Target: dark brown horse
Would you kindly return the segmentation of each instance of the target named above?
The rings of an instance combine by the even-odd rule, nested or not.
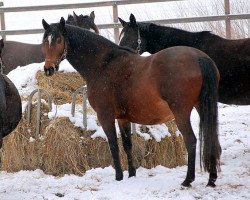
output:
[[[183,136],[188,153],[188,169],[186,178],[182,184],[188,187],[195,178],[195,170],[196,138],[190,123],[190,115],[194,106],[198,109],[200,116],[200,137],[203,148],[203,162],[205,170],[209,171],[210,175],[208,183],[209,186],[215,186],[215,182],[217,178],[217,168],[219,167],[220,151],[220,146],[217,131],[217,90],[219,79],[219,73],[213,61],[204,53],[196,49],[189,47],[178,47],[166,49],[159,52],[148,57],[141,57],[133,51],[129,49],[121,47],[98,35],[77,27],[65,25],[65,21],[62,17],[59,23],[49,25],[44,19],[43,26],[45,30],[43,41],[43,45],[45,56],[45,63],[44,70],[46,75],[50,76],[55,72],[55,68],[65,56],[70,63],[81,75],[86,81],[88,88],[88,98],[91,105],[96,112],[99,121],[103,129],[107,136],[109,145],[114,162],[116,174],[116,180],[123,180],[123,174],[120,163],[115,124],[115,119],[118,119],[119,126],[123,141],[123,145],[127,156],[129,177],[135,176],[136,172],[133,162],[131,151],[132,147],[131,138],[131,130],[130,122],[153,125],[165,122],[175,117],[177,125]]]
[[[15,86],[11,81],[6,75],[0,73],[0,149],[2,146],[2,142],[3,138],[13,131],[15,129],[19,122],[22,116],[22,109],[21,98],[18,91]],[[2,63],[1,61],[0,64]]]
[[[124,20],[120,19],[123,29],[121,35],[123,36],[120,41],[120,45],[127,46],[134,49],[140,48],[140,53],[146,52],[155,53],[165,48],[176,46],[188,46],[196,48],[208,54],[215,62],[219,70],[221,78],[219,88],[219,102],[229,104],[250,105],[250,38],[246,39],[230,40],[224,39],[207,31],[197,32],[190,32],[170,27],[156,25],[152,23],[148,23],[136,22],[134,15],[130,14],[130,22],[125,22]],[[140,38],[141,44],[138,47],[138,35]]]
[[[82,15],[82,14],[78,16],[73,10],[73,15],[68,15],[68,18],[66,22],[68,24],[73,25],[84,28],[90,30],[94,30],[95,33],[99,34],[99,30],[94,21],[95,19],[95,14],[93,10],[88,17],[88,15]]]
[[[4,74],[7,74],[18,66],[24,66],[33,63],[39,63],[43,61],[44,57],[42,51],[41,44],[34,44],[24,43],[13,41],[4,41],[4,49],[2,45],[1,47],[0,45],[0,50],[2,53],[2,58],[4,66],[3,71]],[[99,31],[97,27],[94,22],[94,16],[95,18],[94,12],[90,12],[92,13],[90,15],[82,16],[84,15],[77,16],[74,12],[73,16],[70,16],[70,14],[66,23],[78,26],[82,28],[85,28],[89,30],[92,29],[97,33],[99,33]]]

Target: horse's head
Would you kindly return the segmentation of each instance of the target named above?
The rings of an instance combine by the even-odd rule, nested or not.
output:
[[[49,25],[43,18],[42,23],[45,30],[43,38],[42,46],[45,58],[45,60],[44,71],[46,76],[50,76],[54,74],[55,70],[58,71],[60,62],[64,59],[66,58],[66,53],[67,55],[65,36],[66,35],[65,22],[64,18],[62,17],[59,23]]]
[[[72,15],[68,15],[68,19],[67,19],[66,23],[73,25],[90,30],[91,30],[91,29],[95,31],[95,33],[99,34],[99,30],[94,21],[95,17],[94,11],[93,11],[89,14],[91,15],[82,15],[82,14],[78,16],[74,11],[73,13],[73,17]]]
[[[136,21],[136,19],[132,13],[130,16],[130,22],[126,22],[120,18],[118,18],[121,23],[123,27],[123,28],[119,37],[120,41],[119,45],[121,46],[125,46],[129,47],[138,51],[138,53],[142,53],[146,51],[146,40],[143,35],[140,28],[140,23],[139,25]]]

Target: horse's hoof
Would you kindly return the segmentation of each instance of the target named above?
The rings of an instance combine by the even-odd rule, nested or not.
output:
[[[207,185],[205,186],[215,188],[216,186],[214,182],[209,181]]]
[[[136,176],[136,171],[134,167],[133,169],[129,169],[129,178],[132,177]]]
[[[116,174],[116,180],[119,181],[123,180],[123,173],[119,174]]]
[[[187,188],[191,187],[192,187],[192,186],[189,181],[187,181],[185,180],[181,185],[185,187],[189,187]]]

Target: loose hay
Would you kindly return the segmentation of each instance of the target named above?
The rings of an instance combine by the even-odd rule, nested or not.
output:
[[[68,73],[58,72],[53,75],[53,77],[48,77],[44,75],[44,72],[40,71],[38,71],[36,75],[37,83],[38,87],[46,90],[50,92],[54,99],[54,103],[59,105],[72,102],[72,93],[77,89],[87,84],[85,82],[83,79],[80,75],[80,74],[76,72]],[[82,102],[82,95],[79,95],[76,101],[77,103]]]

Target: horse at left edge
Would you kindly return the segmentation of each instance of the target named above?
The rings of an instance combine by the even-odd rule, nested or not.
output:
[[[0,77],[0,148],[2,148],[2,146],[3,138],[12,132],[17,126],[22,116],[22,107],[21,98],[17,89],[10,79],[5,75],[2,72],[2,58],[0,53],[0,66],[1,70]],[[0,46],[4,45],[3,44],[1,39],[0,42]]]
[[[44,29],[43,41],[42,43],[45,59],[44,71],[46,76],[50,76],[54,74],[61,61],[66,58],[69,62],[80,74],[86,81],[88,89],[87,93],[90,104],[97,114],[97,117],[108,139],[108,143],[112,154],[116,176],[116,180],[123,180],[123,173],[120,162],[115,123],[117,118],[122,138],[124,148],[127,155],[129,177],[136,176],[136,170],[133,163],[132,153],[131,130],[131,122],[148,125],[159,124],[175,118],[178,128],[182,134],[188,154],[188,167],[186,177],[182,184],[183,186],[190,187],[195,178],[195,168],[196,146],[197,140],[194,134],[190,121],[190,115],[194,106],[200,115],[200,132],[199,134],[203,168],[209,172],[208,186],[215,187],[220,160],[221,149],[218,137],[218,110],[217,103],[218,95],[219,73],[215,63],[204,53],[197,49],[189,47],[176,47],[165,49],[148,57],[142,57],[136,53],[131,49],[119,46],[105,38],[89,31],[74,26],[66,25],[63,17],[59,23],[48,24],[43,18],[42,22]]]

